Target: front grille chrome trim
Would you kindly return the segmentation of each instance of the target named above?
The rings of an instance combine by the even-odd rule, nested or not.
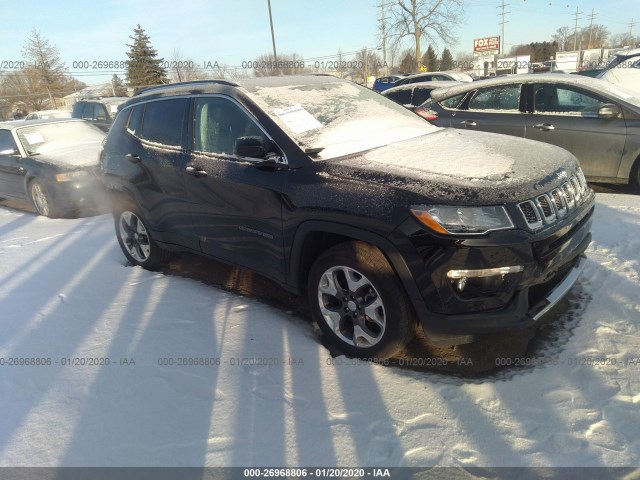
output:
[[[588,196],[589,188],[585,178],[580,170],[559,187],[536,196],[535,198],[518,203],[517,206],[527,226],[531,230],[537,230],[546,225],[551,225],[567,215],[573,210],[577,208]]]

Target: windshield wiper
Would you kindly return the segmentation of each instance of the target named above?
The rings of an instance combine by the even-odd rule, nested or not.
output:
[[[40,155],[40,153],[36,151],[33,151],[27,150],[27,154],[30,156],[33,156]]]

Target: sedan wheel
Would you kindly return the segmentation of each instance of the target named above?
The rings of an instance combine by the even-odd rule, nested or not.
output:
[[[43,184],[38,180],[33,180],[29,185],[29,193],[33,204],[38,214],[52,218],[60,215],[51,199],[51,198]]]

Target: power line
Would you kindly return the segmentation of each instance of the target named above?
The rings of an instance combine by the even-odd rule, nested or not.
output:
[[[577,38],[577,34],[578,20],[580,15],[582,15],[582,12],[579,12],[579,9],[576,5],[576,13],[572,15],[575,15],[575,19],[574,38],[574,46],[573,51],[576,51]]]
[[[502,43],[500,53],[505,56],[504,48],[505,42],[505,24],[510,22],[505,21],[505,15],[512,12],[505,12],[505,8],[511,4],[505,4],[505,0],[501,0],[501,4],[497,8],[501,8],[501,13],[497,14],[503,19],[499,23],[501,26],[501,41]]]
[[[593,8],[590,17],[589,36],[588,49],[591,49],[592,34],[593,20],[596,15],[594,12],[594,10]]]

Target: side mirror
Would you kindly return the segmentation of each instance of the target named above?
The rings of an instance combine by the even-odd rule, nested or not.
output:
[[[264,159],[270,150],[271,144],[269,140],[259,136],[244,136],[236,139],[234,147],[234,154],[241,157]]]
[[[613,104],[606,104],[598,109],[598,118],[604,119],[608,119],[619,118],[621,115],[621,109],[617,106]]]

